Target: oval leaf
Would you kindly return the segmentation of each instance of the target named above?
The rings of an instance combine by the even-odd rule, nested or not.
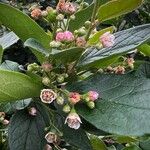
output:
[[[39,96],[40,91],[41,87],[41,85],[39,82],[38,84],[33,81],[32,78],[29,77],[23,74],[12,71],[4,70],[0,70],[0,101],[13,101],[23,99],[29,98],[37,96]]]

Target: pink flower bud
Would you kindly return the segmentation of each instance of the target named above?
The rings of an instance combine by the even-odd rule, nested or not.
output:
[[[4,117],[3,118],[5,117],[5,112],[0,112],[0,117]]]
[[[103,47],[112,47],[113,46],[115,42],[114,43],[115,37],[115,36],[109,32],[107,32],[103,34],[100,38],[100,42],[102,43]]]
[[[57,141],[57,135],[56,134],[52,132],[48,132],[45,136],[45,140],[46,139],[48,143],[56,143]]]
[[[125,72],[125,68],[123,66],[119,66],[114,68],[115,74],[124,74]]]
[[[62,14],[65,10],[65,0],[59,0],[59,2],[56,7],[56,9],[58,12],[62,12]]]
[[[69,127],[75,129],[79,129],[81,123],[82,123],[80,118],[78,114],[76,112],[73,112],[69,113],[69,114],[66,119],[65,121],[65,125],[67,123]]]
[[[2,121],[3,125],[8,125],[9,124],[9,120],[5,119]]]
[[[42,11],[38,8],[34,8],[36,9],[33,9],[31,13],[31,17],[35,18],[33,19],[37,19],[42,15]]]
[[[81,95],[79,93],[75,92],[71,92],[70,94],[69,92],[69,101],[73,104],[75,104],[79,102],[81,98]]]
[[[37,111],[35,107],[31,107],[30,109],[29,107],[29,114],[33,116],[36,116],[37,115]]]
[[[128,66],[132,69],[134,68],[134,62],[135,62],[133,58],[127,58],[126,61]]]
[[[43,89],[41,92],[40,97],[42,102],[45,103],[52,103],[57,97],[57,95],[53,90],[49,89]]]
[[[75,13],[76,12],[76,8],[74,4],[70,2],[66,2],[65,5],[65,13],[71,15]]]
[[[58,32],[56,35],[56,41],[61,42],[70,42],[74,40],[74,36],[70,31],[66,31],[64,32]]]
[[[94,101],[98,99],[99,98],[99,94],[95,91],[89,91],[88,94],[89,99],[92,101]]]
[[[85,47],[86,43],[86,41],[84,37],[78,37],[76,40],[76,45],[79,47]]]

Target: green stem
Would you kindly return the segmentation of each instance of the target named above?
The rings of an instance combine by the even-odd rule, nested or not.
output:
[[[91,19],[91,25],[88,30],[87,34],[85,38],[86,42],[88,40],[91,33],[93,29],[94,24],[93,26],[94,22],[95,23],[96,16],[98,5],[98,0],[93,0],[94,6],[94,7]]]
[[[58,25],[58,21],[56,21],[54,26],[53,35],[53,39],[55,39],[57,29]]]

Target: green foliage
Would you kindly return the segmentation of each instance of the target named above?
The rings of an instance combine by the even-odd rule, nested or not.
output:
[[[44,137],[45,136],[45,132],[44,130],[49,124],[49,118],[47,112],[43,107],[42,105],[38,104],[33,104],[30,106],[34,106],[37,110],[37,116],[31,116],[26,109],[24,110],[19,111],[15,113],[11,120],[11,123],[9,127],[9,144],[10,150],[24,150],[22,149],[29,150],[43,150],[44,147],[46,143],[46,141]]]
[[[110,62],[110,58],[116,58],[116,56],[119,56],[128,52],[134,49],[140,45],[148,40],[150,36],[150,24],[146,24],[146,25],[139,26],[126,30],[121,31],[114,34],[116,38],[115,41],[115,43],[113,47],[100,49],[100,50],[96,48],[88,48],[84,54],[82,56],[78,64],[78,67],[83,69],[87,67],[100,67],[105,65],[103,64],[108,62],[106,61],[109,60]],[[104,62],[103,60],[104,58]],[[101,63],[102,62],[104,63]]]
[[[49,43],[51,39],[51,36],[47,35],[41,27],[28,16],[22,12],[10,6],[3,3],[0,3],[0,20],[2,23],[4,25],[9,28],[13,31],[14,31],[16,35],[18,35],[21,40],[25,41],[29,38],[34,38],[40,42],[45,48],[47,48],[49,47]]]
[[[100,75],[98,74],[82,82],[77,83],[72,85],[72,90],[79,91],[80,93],[84,93],[90,90],[98,91],[102,99],[97,100],[96,107],[93,111],[84,106],[77,107],[78,109],[78,113],[85,119],[92,124],[97,128],[107,132],[112,133],[123,135],[142,135],[149,132],[150,128],[149,115],[149,100],[150,94],[149,96],[150,79],[145,76],[137,77],[137,75],[132,73],[124,75]],[[145,124],[143,127],[143,123]]]
[[[150,45],[146,44],[141,45],[139,48],[138,46],[138,51],[142,52],[145,56],[150,56]]]
[[[37,96],[39,95],[41,87],[41,85],[40,83],[38,84],[33,81],[32,78],[29,77],[21,73],[13,72],[15,71],[0,70],[0,79],[1,77],[0,86],[0,100],[1,102],[6,101],[13,101],[17,100],[24,99]]]
[[[128,13],[132,11],[138,7],[142,4],[143,0],[113,0],[115,1],[111,1],[101,6],[100,7],[98,11],[98,15],[97,16],[100,22],[107,21],[105,20],[114,19],[112,18],[118,17],[124,14]]]

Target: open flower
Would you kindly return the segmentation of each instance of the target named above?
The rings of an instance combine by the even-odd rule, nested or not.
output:
[[[74,40],[74,36],[70,31],[66,31],[64,32],[58,32],[56,35],[56,41],[59,42],[70,42]]]
[[[65,10],[65,0],[59,0],[59,4],[58,2],[56,9],[58,12],[64,12]]]
[[[41,92],[40,97],[42,102],[45,103],[52,103],[57,97],[57,95],[53,90],[49,89],[43,89]]]
[[[119,67],[115,67],[114,70],[115,74],[124,74],[125,72],[125,68],[122,66],[117,66]]]
[[[78,114],[76,112],[72,112],[72,110],[67,117],[65,121],[65,125],[67,123],[69,127],[75,129],[79,129],[81,123],[82,123],[80,118]]]
[[[99,98],[99,94],[95,91],[89,91],[88,94],[89,100],[94,101],[98,99]]]
[[[69,95],[69,101],[73,104],[75,104],[81,100],[81,95],[79,93],[75,92],[70,92]]]
[[[38,19],[41,15],[42,17],[42,11],[38,8],[34,8],[36,9],[33,9],[31,13],[31,17],[33,17],[34,19]]]
[[[56,134],[52,132],[48,132],[45,136],[45,140],[46,139],[48,143],[56,143],[57,141],[57,135]]]
[[[103,34],[100,38],[100,42],[102,43],[103,47],[112,47],[113,46],[115,42],[114,43],[115,37],[115,36],[109,32],[107,32]]]
[[[76,8],[74,4],[70,2],[66,2],[65,7],[65,13],[71,15],[75,13],[76,12]]]

